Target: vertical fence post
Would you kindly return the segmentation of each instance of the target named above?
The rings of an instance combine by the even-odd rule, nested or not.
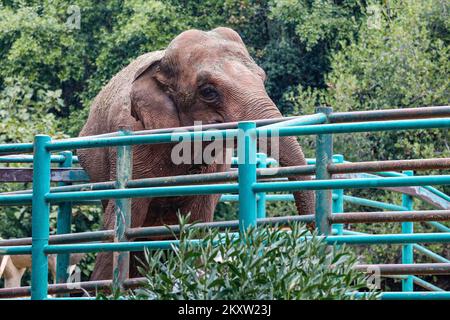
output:
[[[71,232],[72,205],[72,202],[64,202],[59,204],[58,210],[57,221],[57,234],[66,234]],[[56,277],[56,283],[66,283],[69,275],[68,271],[70,259],[70,254],[57,254]],[[59,168],[68,168],[72,167],[73,161],[73,155],[71,151],[64,151],[59,154],[64,157],[64,161],[59,164]],[[63,186],[71,183],[60,182],[57,186]]]
[[[125,189],[127,181],[131,179],[132,175],[132,146],[117,146],[116,175],[116,189]],[[116,199],[115,202],[115,242],[123,242],[127,241],[126,234],[126,230],[130,227],[131,219],[131,199],[127,198],[128,199]],[[113,287],[122,290],[122,284],[129,276],[129,259],[130,255],[128,251],[124,252],[114,252],[113,267],[114,265],[113,278]],[[129,130],[122,129],[121,133],[124,135],[129,134]]]
[[[332,134],[318,134],[316,138],[316,180],[327,180],[331,178],[331,176],[327,168],[328,164],[332,162],[333,146]],[[316,190],[316,212],[315,214],[316,226],[320,234],[326,235],[331,234],[331,226],[329,221],[332,211],[332,191],[329,189],[325,190]],[[332,111],[332,107],[316,107],[316,113],[323,113],[328,116]]]
[[[266,194],[265,192],[261,192],[256,195],[258,196],[257,203],[257,218],[265,218],[266,216]],[[267,155],[264,153],[259,153],[257,154],[258,158],[258,168],[266,168],[267,166],[266,161],[267,163]]]
[[[333,191],[332,212],[335,213],[343,213],[344,211],[344,199],[343,201],[344,190],[342,189],[335,189]],[[333,156],[333,162],[338,163],[343,163],[344,159],[343,155],[337,154]],[[334,227],[337,231],[338,236],[343,234],[343,224],[336,224],[331,227]]]
[[[49,234],[49,223],[50,207],[45,198],[46,194],[50,192],[51,158],[51,154],[45,147],[47,142],[51,141],[50,137],[46,135],[36,135],[34,141],[33,174],[32,216],[32,260],[31,283],[31,300],[42,300],[47,298],[48,286],[48,260],[44,250],[48,244]]]
[[[238,125],[238,169],[239,197],[239,227],[241,234],[250,226],[256,226],[257,212],[257,205],[256,194],[253,190],[253,184],[257,182],[256,171],[256,153],[257,149],[256,138],[256,124],[253,122],[240,122]]]
[[[402,246],[402,264],[413,264],[413,244],[406,244]],[[413,279],[412,275],[408,275],[406,278],[402,280],[402,291],[411,292],[413,291]],[[409,210],[413,210],[413,197],[404,193],[402,196],[402,206],[407,208]],[[413,222],[402,222],[401,228],[403,234],[409,234],[413,233]],[[404,171],[403,173],[408,176],[413,176],[413,171]]]

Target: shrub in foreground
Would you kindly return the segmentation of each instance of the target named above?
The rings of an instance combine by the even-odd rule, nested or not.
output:
[[[327,246],[323,239],[314,234],[307,237],[308,232],[302,224],[291,224],[289,233],[278,227],[266,227],[250,228],[245,235],[245,240],[239,240],[235,232],[212,230],[203,230],[186,226],[186,218],[181,218],[181,233],[176,237],[180,240],[179,245],[169,250],[147,251],[140,271],[147,280],[144,287],[128,292],[127,296],[117,293],[108,298],[118,299],[167,299],[171,300],[186,299],[194,300],[215,299],[244,299],[255,300],[278,299],[356,299],[351,293],[362,290],[368,291],[367,299],[377,298],[375,292],[367,289],[367,275],[352,269],[358,263],[355,255],[346,247]],[[203,239],[198,242],[190,242],[191,239]]]

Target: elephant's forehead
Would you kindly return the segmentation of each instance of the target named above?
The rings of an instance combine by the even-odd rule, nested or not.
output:
[[[209,62],[218,63],[226,57],[231,58],[247,59],[249,58],[245,48],[241,45],[235,42],[215,37],[210,37],[196,41],[185,41],[178,44],[169,46],[166,52],[167,57],[174,62],[179,64],[196,66],[196,64],[203,64],[208,61]]]

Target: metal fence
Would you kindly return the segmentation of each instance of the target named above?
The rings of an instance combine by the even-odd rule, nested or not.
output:
[[[176,133],[177,137],[205,141],[216,139],[238,139],[237,169],[226,172],[133,180],[131,175],[132,145],[162,143],[173,143],[174,128],[128,132],[120,132],[88,137],[57,140],[45,135],[36,136],[33,143],[0,144],[0,163],[33,163],[33,168],[0,168],[0,182],[34,182],[32,189],[0,194],[0,206],[32,206],[32,238],[0,240],[0,255],[32,254],[31,287],[0,289],[0,298],[24,297],[31,294],[31,299],[47,299],[48,294],[61,294],[83,290],[92,291],[118,286],[125,289],[140,286],[144,278],[128,279],[128,252],[146,249],[169,248],[178,240],[150,241],[131,241],[135,238],[169,234],[170,230],[165,227],[130,228],[131,198],[210,194],[222,194],[222,201],[239,201],[239,219],[235,221],[200,223],[197,227],[228,228],[242,231],[251,226],[266,224],[281,224],[293,221],[313,222],[328,244],[370,245],[385,244],[401,244],[402,264],[358,265],[359,269],[367,271],[377,270],[383,276],[402,278],[402,292],[383,292],[382,299],[450,299],[450,294],[417,276],[450,274],[450,261],[426,248],[423,243],[450,243],[450,228],[439,221],[450,221],[450,197],[431,186],[450,184],[450,175],[426,175],[414,176],[412,170],[450,169],[450,158],[347,163],[341,155],[333,155],[333,135],[342,133],[439,128],[447,131],[450,126],[450,106],[421,108],[333,113],[331,108],[319,107],[315,115],[203,126],[201,131],[194,127],[185,127],[185,133]],[[256,140],[262,136],[296,136],[316,135],[316,160],[310,159],[307,165],[272,169],[267,167],[276,161],[257,151]],[[111,251],[119,252],[114,261],[114,275],[112,280],[86,282],[66,284],[69,253]],[[86,183],[87,177],[83,170],[71,167],[78,161],[69,149],[117,147],[117,181]],[[72,205],[94,204],[103,199],[116,199],[116,229],[70,234]],[[293,201],[292,194],[270,194],[270,192],[316,190],[316,213],[311,215],[267,218],[265,213],[266,201]],[[343,190],[357,188],[380,188],[403,193],[401,206],[345,195]],[[401,222],[402,234],[365,234],[343,229],[346,223],[371,223],[376,222]],[[48,285],[48,254],[57,254],[57,284]],[[386,210],[374,212],[344,212],[344,202]],[[50,205],[58,205],[57,234],[49,236]],[[437,230],[432,233],[414,233],[413,224],[422,220]],[[413,210],[413,198],[420,198],[438,210],[418,211]],[[413,258],[414,249],[429,258],[434,262],[415,264]],[[308,181],[284,181],[292,175],[315,175],[316,179]],[[430,291],[414,292],[414,283]],[[58,182],[57,186],[51,187],[51,182]],[[52,163],[58,164],[58,168],[52,168]],[[175,233],[178,227],[170,226]]]

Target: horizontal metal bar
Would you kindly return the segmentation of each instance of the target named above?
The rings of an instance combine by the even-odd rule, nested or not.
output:
[[[107,241],[112,241],[114,237],[114,230],[101,230],[99,231],[92,231],[66,234],[54,235],[49,235],[49,244],[58,244],[75,243],[84,242]],[[32,241],[32,237],[25,237],[27,238],[6,239],[0,240],[0,247],[5,246],[5,247],[14,246],[20,246],[31,245]]]
[[[437,106],[435,107],[409,108],[399,109],[374,110],[370,111],[348,112],[339,112],[331,113],[329,121],[333,123],[338,122],[370,121],[385,120],[413,119],[420,118],[427,118],[444,117],[449,116],[449,106]],[[165,128],[146,130],[134,131],[132,135],[163,134],[181,130],[186,131],[205,130],[216,129],[214,130],[236,129],[238,125],[238,122],[227,122],[229,123],[207,124],[199,126],[190,126]],[[302,115],[297,117],[284,117],[269,119],[262,119],[252,120],[258,126],[264,126],[289,120],[303,117]],[[97,137],[114,137],[120,134],[117,132],[113,132],[100,135],[74,138],[62,140],[60,141],[64,141]]]
[[[233,139],[237,136],[238,130],[236,129],[231,129],[229,130],[218,130],[204,131],[184,132],[166,133],[162,134],[140,135],[115,136],[111,137],[93,137],[82,139],[73,139],[54,141],[48,143],[46,147],[48,151],[57,151],[77,149],[94,148],[129,145],[148,144],[171,143],[177,143],[182,140],[199,141],[209,141],[212,139]]]
[[[353,112],[339,112],[331,113],[329,121],[333,123],[338,122],[370,121],[385,120],[393,120],[406,119],[444,117],[449,116],[449,106],[437,106],[435,107],[409,108],[399,109],[392,109],[365,111]],[[205,130],[216,129],[214,130],[236,129],[239,122],[227,122],[229,123],[208,124],[197,126],[174,127],[146,130],[134,131],[132,135],[163,134],[181,130],[186,131]],[[296,117],[284,117],[269,119],[260,119],[252,120],[258,126],[264,126],[293,119],[299,118],[304,116],[300,116]],[[113,132],[100,135],[74,138],[62,140],[60,141],[73,141],[77,139],[79,140],[87,138],[100,137],[115,137],[120,134],[117,132]]]
[[[239,200],[239,195],[232,195],[228,194],[226,195],[222,195],[220,199],[221,202],[238,202]]]
[[[20,205],[24,205],[31,204],[32,196],[31,194],[13,194],[11,195],[0,195],[0,206],[7,206]]]
[[[324,180],[304,181],[275,182],[259,183],[254,184],[253,187],[254,192],[288,191],[305,190],[341,189],[358,188],[372,188],[398,186],[409,186],[432,185],[445,185],[450,184],[450,175],[442,175],[440,176],[416,176],[410,177],[376,178],[343,179]]]
[[[437,208],[442,209],[450,209],[450,197],[433,187],[429,186],[422,186],[418,188],[416,187],[404,186],[402,187],[381,187],[381,189],[407,194],[420,199],[428,203]],[[333,177],[338,178],[354,179],[357,178],[379,178],[380,176],[385,177],[406,177],[406,175],[396,172],[377,172],[376,174],[362,173],[351,173],[343,175],[336,175]]]
[[[369,212],[359,212],[345,213],[333,214],[330,218],[330,222],[335,223],[363,223],[386,222],[401,222],[424,221],[450,221],[450,210],[428,210],[426,211],[391,211]]]
[[[28,155],[25,154],[21,155],[0,156],[0,163],[33,163],[33,155]],[[64,162],[65,158],[63,155],[52,155],[51,158],[51,162],[54,163],[60,163]],[[72,162],[75,163],[79,163],[77,155],[72,157]]]
[[[293,195],[294,194],[269,194],[267,195],[266,196],[266,201],[294,201],[295,199]]]
[[[335,124],[329,124],[317,126],[296,126],[270,129],[259,128],[255,129],[259,136],[263,135],[266,136],[282,136],[303,135],[333,133],[365,132],[378,131],[398,130],[432,128],[445,128],[450,127],[450,119],[442,118],[437,119],[411,120],[388,121]],[[113,146],[160,143],[172,143],[180,141],[180,139],[201,140],[206,141],[213,137],[216,139],[234,139],[237,135],[237,129],[232,129],[228,130],[217,130],[209,131],[173,133],[163,134],[120,136],[101,138],[88,138],[81,140],[74,140],[55,141],[47,143],[47,149],[51,151],[71,149],[94,148]]]
[[[24,246],[4,246],[0,247],[0,255],[16,255],[31,254],[32,247],[31,245],[28,245]]]
[[[179,225],[173,225],[171,226],[149,227],[136,228],[128,229],[126,233],[129,239],[136,238],[152,236],[163,235],[169,235],[173,233],[179,233]],[[295,216],[275,217],[263,218],[257,219],[257,225],[286,225],[293,222],[302,222],[309,223],[314,221],[314,215],[309,215]],[[205,223],[197,223],[191,226],[187,225],[193,228],[217,228],[222,230],[224,229],[237,230],[239,226],[239,220],[232,220],[230,221],[211,222]]]
[[[450,233],[417,233],[413,234],[389,234],[367,235],[356,235],[334,236],[328,236],[326,239],[327,243],[332,244],[345,244],[345,243],[353,245],[380,244],[394,244],[417,243],[446,243],[450,242]]]
[[[447,259],[437,254],[421,245],[417,244],[413,244],[413,248],[430,258],[434,261],[441,263],[450,263],[450,260]],[[344,235],[370,235],[370,234],[359,232],[344,229],[343,232]]]
[[[142,135],[165,134],[170,134],[174,132],[190,132],[195,131],[216,130],[220,130],[237,129],[239,122],[229,122],[223,123],[208,124],[192,126],[174,127],[145,130],[132,131],[132,135]],[[282,117],[270,119],[262,119],[252,120],[252,122],[255,122],[257,126],[262,126],[269,125],[275,123],[297,118],[295,115],[290,117]],[[76,141],[94,138],[103,138],[116,137],[120,135],[120,132],[111,132],[113,133],[108,133],[92,136],[77,137],[73,138],[58,140],[63,142],[72,141]]]
[[[22,153],[33,152],[33,143],[16,143],[12,144],[0,144],[0,154]]]
[[[95,281],[81,282],[66,284],[50,284],[48,287],[48,293],[53,294],[74,293],[87,291],[87,292],[107,290],[111,289],[112,281],[110,280],[101,280],[99,281]],[[30,293],[30,287],[29,286],[25,287],[10,288],[0,289],[0,298],[10,298],[28,296]],[[125,280],[124,285],[124,289],[130,289],[135,288],[142,285],[146,283],[147,279],[143,277],[138,278],[134,278]],[[363,271],[367,270],[367,267],[360,266],[356,266]],[[420,280],[424,283],[431,285],[427,282],[419,278],[413,277]],[[443,290],[434,286],[432,286],[435,288]],[[400,267],[402,265],[397,265]]]
[[[77,293],[86,292],[109,291],[112,284],[112,280],[100,280],[96,281],[76,282],[72,283],[50,284],[48,286],[48,294],[52,294]],[[8,288],[4,288],[0,289],[0,298],[13,298],[20,297],[29,296],[31,291],[31,286],[25,286],[24,287]],[[147,281],[143,276],[139,278],[134,278],[125,280],[123,284],[124,289],[132,289],[137,287],[143,284]]]
[[[238,192],[238,184],[219,184],[217,185],[206,185],[184,186],[161,187],[130,189],[101,190],[99,191],[82,191],[58,193],[51,193],[46,196],[47,201],[52,202],[60,202],[78,200],[112,199],[125,198],[152,197],[163,197],[185,195],[216,194]]]
[[[435,188],[431,186],[423,186],[423,188],[427,190],[441,198],[442,198],[448,202],[450,202],[450,196]],[[382,176],[391,177],[395,177],[406,176],[402,173],[396,172],[377,172],[377,175]]]
[[[332,173],[346,173],[369,172],[375,172],[387,170],[396,170],[400,171],[405,170],[417,170],[440,169],[450,169],[450,158],[434,158],[430,159],[404,160],[375,161],[350,163],[328,164],[328,170]]]
[[[370,111],[348,112],[332,113],[329,117],[329,121],[332,123],[367,120],[378,120],[389,119],[393,120],[406,119],[415,119],[427,117],[448,117],[450,106],[439,106],[437,107],[398,109],[376,110]],[[133,136],[140,135],[148,135],[169,134],[173,132],[182,130],[187,131],[216,129],[214,130],[231,129],[237,128],[238,121],[229,123],[215,124],[197,126],[181,127],[165,128],[149,130],[145,130],[133,132]],[[60,140],[53,143],[50,149],[54,150],[65,144],[71,146],[66,149],[82,148],[77,144],[81,141],[95,137],[106,138],[113,138],[118,137],[118,132],[114,132],[96,136],[83,137]],[[0,153],[23,152],[32,152],[33,148],[33,143],[19,143],[17,144],[0,144]],[[253,120],[257,125],[262,126],[293,119],[294,117],[287,118],[265,119]],[[425,119],[429,121],[434,119]],[[70,145],[71,142],[76,144]]]
[[[408,120],[386,121],[349,123],[335,124],[326,124],[314,126],[297,126],[269,129],[259,128],[255,129],[259,137],[284,136],[294,136],[322,134],[335,134],[346,133],[369,132],[384,131],[422,129],[433,128],[450,128],[450,118],[437,118],[439,119]]]
[[[113,239],[114,235],[114,230],[100,230],[102,231],[85,232],[56,235],[51,235],[49,238],[49,244],[61,244],[98,241],[109,241]],[[142,237],[168,235],[179,233],[179,225],[169,225],[167,226],[158,226],[135,228],[129,228],[126,233],[128,238],[131,239]],[[263,218],[257,220],[258,225],[286,225],[292,222],[302,222],[309,223],[314,221],[314,215],[303,215],[301,216],[290,216]],[[238,228],[238,220],[233,220],[229,221],[224,221],[190,224],[186,226],[193,228],[208,228],[229,229],[233,230]],[[31,245],[32,240],[30,236],[27,238],[12,239],[4,240],[0,240],[0,246],[10,246]]]
[[[450,300],[450,294],[449,290],[444,292],[383,292],[379,294],[381,300]],[[368,295],[368,293],[362,292],[357,292],[349,294],[357,298],[362,298]]]
[[[366,121],[389,120],[414,119],[440,117],[450,117],[450,106],[435,106],[431,107],[406,108],[396,109],[388,109],[364,111],[340,112],[334,112],[329,117],[329,121],[332,123],[353,122],[358,121]]]
[[[355,267],[355,269],[365,272],[374,272],[375,270],[381,274],[379,275],[446,275],[450,274],[450,263],[422,263],[418,264],[361,264]]]
[[[333,189],[354,188],[362,188],[367,187],[372,188],[398,186],[410,186],[428,184],[450,184],[450,175],[444,175],[440,176],[419,176],[409,177],[405,176],[379,179],[381,178],[343,179],[312,181],[271,182],[265,183],[259,183],[254,186],[255,192],[272,191],[292,191],[301,188],[305,190]],[[130,187],[157,186],[168,182],[179,181],[185,183],[194,181],[199,182],[204,178],[208,179],[208,182],[227,180],[233,180],[237,177],[235,172],[222,172],[205,175],[179,176],[133,180],[128,183]],[[58,187],[51,188],[50,198],[55,198],[62,197],[53,193],[71,190],[80,190],[85,189],[92,190],[101,189],[99,190],[112,189],[114,186],[114,182],[106,182]],[[65,198],[66,201],[82,199],[85,200],[101,198],[82,198],[78,195],[75,199]],[[0,196],[0,204],[4,201],[2,197],[8,194],[22,194],[22,192],[16,192],[14,193],[5,193]],[[274,176],[279,176],[285,174],[292,174],[282,170],[286,168],[280,168],[279,173]],[[109,192],[117,192],[118,190]]]
[[[397,244],[421,242],[430,243],[442,243],[450,242],[450,233],[425,233],[418,233],[414,234],[402,234],[376,235],[334,236],[329,236],[324,238],[328,244]],[[113,243],[100,243],[78,244],[48,245],[45,249],[46,254],[57,253],[69,253],[115,251],[140,251],[146,248],[150,250],[159,249],[169,249],[174,245],[178,245],[178,240],[165,240],[163,241],[144,241]],[[202,240],[192,240],[192,244],[200,244]]]
[[[136,251],[141,251],[145,249],[152,250],[165,249],[169,249],[179,244],[179,240],[163,240],[159,241],[146,241],[124,242],[102,243],[69,244],[51,245],[46,246],[44,250],[46,254],[75,253],[107,252],[120,252],[127,251],[131,252]],[[194,239],[189,242],[195,245],[200,245],[203,240],[199,239]]]
[[[89,181],[89,177],[83,169],[79,168],[52,168],[51,171],[51,178],[50,176],[52,182],[78,182]],[[0,182],[33,182],[33,168],[0,168]]]
[[[287,119],[284,121],[271,124],[264,126],[260,127],[265,129],[270,128],[276,128],[289,126],[296,125],[306,125],[319,124],[323,123],[327,121],[327,116],[323,113],[317,113],[317,114],[301,116],[296,117],[291,119]]]
[[[328,168],[332,174],[350,172],[377,171],[381,169],[388,170],[398,169],[405,170],[418,170],[421,164],[424,169],[437,169],[450,168],[450,158],[445,158],[441,159],[430,159],[408,160],[369,162],[334,164],[330,164]],[[133,188],[176,185],[197,184],[216,182],[225,182],[237,180],[237,171],[227,171],[214,173],[191,175],[186,175],[138,179],[132,180],[127,183],[127,188]],[[310,175],[315,173],[315,165],[307,165],[305,166],[295,166],[266,169],[258,169],[257,174],[259,178],[286,177],[296,175]],[[55,187],[51,188],[51,192],[60,192],[84,190],[98,190],[115,189],[115,181],[106,181],[108,182],[88,183],[69,186]],[[68,169],[52,169],[52,181],[63,181],[68,182],[85,181],[89,180],[87,175],[81,169],[72,169],[67,173],[63,173]],[[19,169],[11,168],[4,169],[0,168],[0,181],[5,180],[2,176],[2,170],[9,170],[13,172]],[[7,193],[10,194],[20,194],[30,192],[32,190],[23,190]],[[32,169],[27,168],[29,177],[22,181],[31,181]],[[10,177],[11,181],[18,178]]]

